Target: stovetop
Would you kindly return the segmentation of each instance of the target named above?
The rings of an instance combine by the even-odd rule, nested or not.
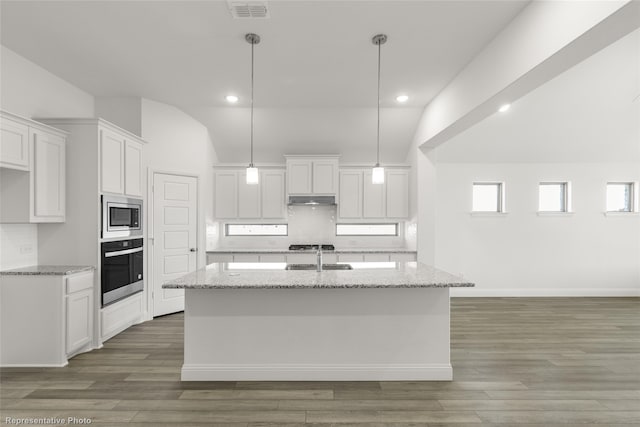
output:
[[[292,244],[289,246],[289,250],[294,251],[311,250],[315,250],[319,248],[324,251],[334,251],[335,249],[334,245],[330,244]]]

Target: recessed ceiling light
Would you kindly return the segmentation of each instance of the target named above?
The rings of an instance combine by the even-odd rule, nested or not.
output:
[[[504,104],[497,110],[502,113],[505,112],[510,109],[510,104]]]
[[[400,95],[396,97],[396,101],[402,103],[406,102],[409,98],[407,95]]]
[[[227,102],[231,103],[235,103],[240,99],[237,96],[233,95],[227,95],[225,98]]]

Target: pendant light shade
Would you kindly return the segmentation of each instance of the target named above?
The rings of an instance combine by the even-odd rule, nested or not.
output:
[[[377,72],[378,70],[377,81],[377,157],[375,166],[372,171],[372,184],[384,184],[385,176],[384,168],[380,166],[380,91],[381,47],[387,40],[387,36],[384,34],[377,34],[372,39],[372,43],[378,46],[378,65]]]
[[[246,170],[246,183],[252,185],[259,184],[259,173],[253,162],[253,138],[254,130],[253,132],[254,124],[254,46],[260,42],[260,38],[257,34],[249,33],[244,36],[246,41],[251,44],[251,105],[250,103],[251,113],[250,150],[250,162]]]

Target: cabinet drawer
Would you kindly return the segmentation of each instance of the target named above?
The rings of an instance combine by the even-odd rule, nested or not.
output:
[[[317,254],[288,254],[286,257],[287,263],[292,264],[305,264],[316,263],[317,259]]]
[[[262,254],[259,256],[260,262],[278,262],[276,263],[286,262],[286,255],[284,254]]]
[[[66,277],[66,293],[70,294],[87,289],[93,288],[93,271],[73,275]]]
[[[208,254],[207,257],[207,262],[208,264],[213,263],[228,262],[232,262],[233,260],[233,254]]]
[[[255,262],[259,262],[259,255],[255,254],[234,254],[233,257],[233,262],[250,262],[248,263]]]
[[[338,254],[337,259],[338,257],[338,262],[363,262],[364,260],[364,255],[362,254]]]
[[[387,253],[372,253],[368,254],[364,254],[364,261],[367,262],[388,262],[389,260],[389,254]]]
[[[416,261],[416,254],[414,253],[399,253],[393,254],[394,253],[390,254],[390,261],[397,262],[412,262]]]

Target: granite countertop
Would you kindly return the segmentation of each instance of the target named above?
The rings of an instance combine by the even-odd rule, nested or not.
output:
[[[93,266],[63,265],[34,265],[8,270],[0,271],[0,276],[15,275],[54,275],[56,276],[69,275],[86,271],[94,270]]]
[[[359,268],[344,271],[308,271],[284,270],[286,263],[213,263],[204,268],[177,279],[164,283],[163,288],[191,289],[268,289],[321,288],[426,288],[471,287],[476,286],[467,280],[419,262],[388,262],[381,268],[375,268],[380,263],[371,263],[371,267]],[[360,267],[365,263],[358,263]]]
[[[307,253],[316,253],[316,249],[308,250],[269,249],[258,249],[236,248],[226,248],[222,249],[208,250],[207,254],[231,254],[235,253],[250,254],[284,254]],[[337,248],[334,250],[323,250],[323,253],[404,253],[416,253],[416,250],[412,250],[405,248]]]

